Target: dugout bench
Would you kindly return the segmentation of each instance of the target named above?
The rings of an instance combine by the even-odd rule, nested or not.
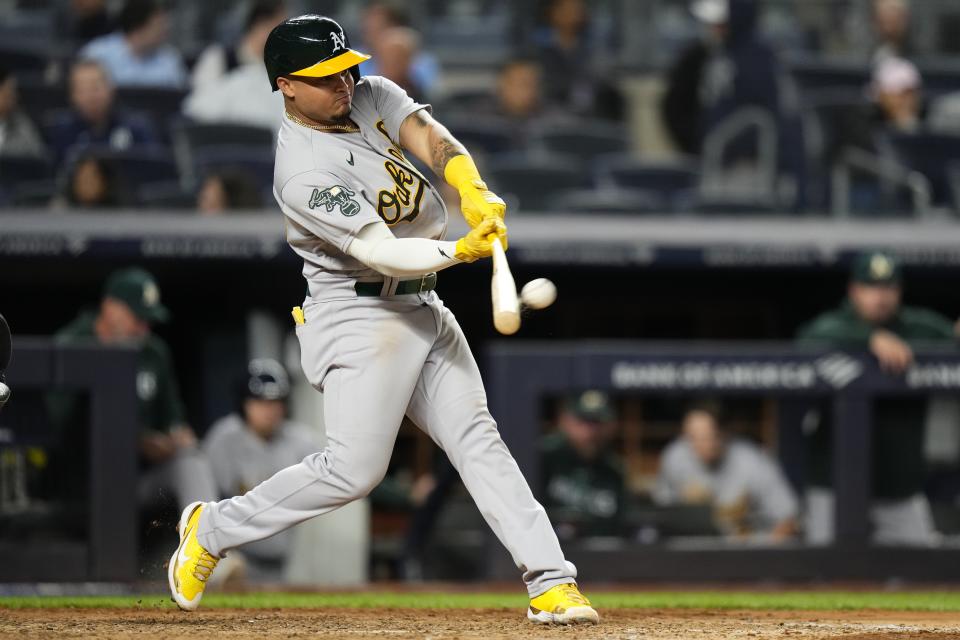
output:
[[[504,439],[536,494],[540,477],[539,450],[542,398],[590,388],[602,389],[614,394],[763,396],[779,398],[778,439],[784,468],[795,467],[802,446],[801,421],[811,398],[831,398],[834,421],[832,458],[836,516],[834,543],[828,547],[791,546],[769,547],[719,545],[707,548],[648,545],[625,541],[621,544],[565,543],[568,559],[589,572],[590,579],[608,581],[666,580],[875,579],[960,580],[960,548],[877,547],[869,543],[870,458],[872,403],[877,396],[946,393],[960,391],[960,352],[953,350],[919,351],[914,364],[903,377],[884,374],[869,354],[799,348],[791,344],[737,343],[660,343],[625,341],[542,342],[498,341],[487,348],[485,373],[490,407]],[[495,540],[490,541],[488,554],[491,579],[514,578],[517,570]]]

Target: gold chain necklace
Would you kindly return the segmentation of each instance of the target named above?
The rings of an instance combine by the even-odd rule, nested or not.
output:
[[[339,125],[319,125],[308,123],[287,111],[285,113],[288,118],[299,125],[315,130],[323,132],[338,132],[351,133],[360,131],[359,127],[351,121],[349,124]]]

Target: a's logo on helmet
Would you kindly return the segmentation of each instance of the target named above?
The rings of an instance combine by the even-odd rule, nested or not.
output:
[[[331,41],[333,42],[333,50],[335,51],[345,49],[346,45],[343,37],[340,33],[333,31],[335,32],[330,32]]]
[[[159,290],[155,283],[151,282],[147,282],[143,287],[143,294],[142,296],[144,305],[148,307],[153,307],[159,303],[160,295]]]

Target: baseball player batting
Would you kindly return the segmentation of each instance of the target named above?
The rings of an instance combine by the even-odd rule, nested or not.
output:
[[[370,57],[352,49],[340,24],[324,16],[306,15],[287,20],[272,31],[265,46],[265,65],[273,89],[283,92],[286,116],[279,132],[273,192],[284,213],[288,243],[303,260],[309,295],[294,314],[305,376],[323,394],[328,447],[279,472],[241,497],[210,503],[194,502],[183,511],[178,527],[181,542],[170,560],[168,577],[173,598],[183,610],[196,610],[213,569],[228,550],[269,536],[367,495],[384,477],[402,418],[406,415],[444,449],[485,518],[522,573],[530,598],[528,618],[536,623],[597,623],[600,617],[576,586],[576,567],[566,561],[553,528],[501,438],[488,408],[479,370],[456,319],[434,292],[438,270],[492,256],[494,241],[507,245],[504,201],[488,190],[465,147],[431,116],[429,107],[415,102],[393,82],[379,76],[360,77],[358,65]],[[438,190],[408,161],[405,152],[415,155],[460,192],[462,213],[472,230],[457,241],[444,241],[448,215]]]

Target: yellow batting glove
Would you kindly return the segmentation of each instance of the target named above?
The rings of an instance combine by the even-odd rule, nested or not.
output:
[[[493,251],[492,244],[498,237],[505,245],[507,234],[506,225],[499,218],[489,218],[481,221],[477,227],[473,229],[466,235],[458,240],[456,244],[455,257],[463,262],[472,262],[480,258],[486,258],[491,256]]]
[[[482,221],[488,218],[496,218],[503,220],[505,216],[506,205],[502,199],[488,189],[486,184],[481,178],[473,160],[469,155],[458,155],[451,159],[444,168],[444,177],[449,184],[458,190],[461,198],[461,208],[464,218],[472,228],[476,228]]]

